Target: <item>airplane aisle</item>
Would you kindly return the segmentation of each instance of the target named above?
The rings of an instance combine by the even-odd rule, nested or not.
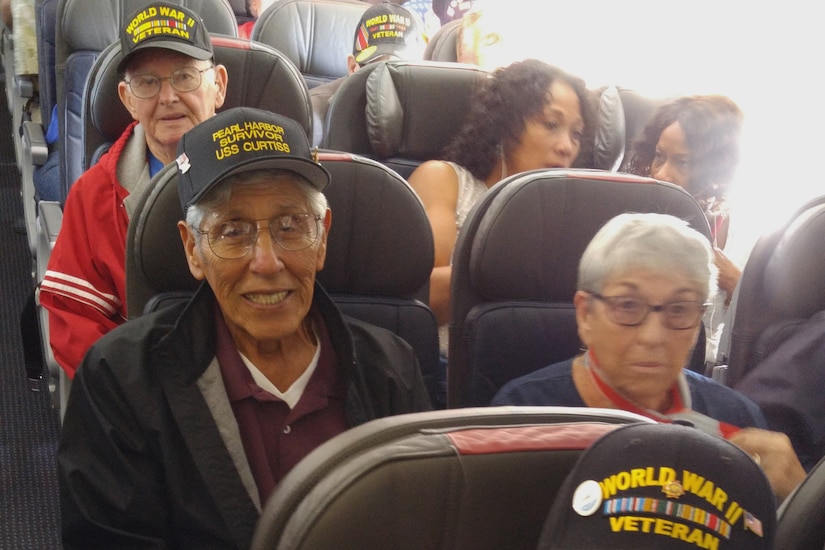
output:
[[[52,409],[46,383],[42,381],[39,392],[30,392],[27,387],[19,325],[19,314],[31,289],[31,264],[26,237],[22,229],[22,214],[19,173],[15,165],[15,157],[11,135],[11,120],[4,94],[0,94],[0,200],[0,292],[0,411],[0,550],[43,549],[59,549],[59,509],[55,457],[58,435],[57,413]]]

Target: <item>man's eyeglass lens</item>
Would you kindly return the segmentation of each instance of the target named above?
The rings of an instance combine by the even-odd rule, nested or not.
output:
[[[197,232],[206,235],[212,252],[217,256],[224,259],[235,259],[243,257],[251,251],[257,241],[260,230],[268,228],[271,238],[286,250],[295,251],[305,249],[315,243],[319,234],[319,224],[321,216],[310,214],[290,214],[276,217],[270,220],[268,226],[260,227],[253,221],[236,220],[218,224],[207,230]]]
[[[173,88],[179,92],[185,93],[194,91],[201,85],[202,77],[202,73],[212,68],[199,69],[192,67],[185,67],[174,71],[170,77],[162,77],[152,74],[146,74],[136,75],[128,81],[126,81],[133,95],[142,99],[148,99],[157,95],[161,89],[162,81],[168,80]]]

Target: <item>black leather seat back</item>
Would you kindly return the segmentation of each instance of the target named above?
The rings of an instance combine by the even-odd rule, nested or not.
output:
[[[309,88],[348,75],[347,55],[352,53],[355,33],[362,14],[370,7],[370,3],[350,0],[281,0],[272,5],[260,15],[253,28],[251,39],[264,43],[284,53],[298,68],[305,78]]]
[[[702,210],[693,198],[680,187],[655,180],[596,170],[539,170],[510,177],[492,187],[468,215],[457,241],[453,259],[448,380],[448,407],[480,406],[488,404],[498,389],[507,381],[547,365],[572,357],[580,348],[573,305],[580,256],[592,238],[605,222],[622,212],[654,212],[670,214],[686,220],[710,240],[710,230]],[[703,371],[703,353],[694,354],[695,370]],[[701,337],[696,349],[704,350],[704,341]]]
[[[457,62],[457,41],[459,28],[462,22],[461,19],[456,19],[441,26],[430,38],[422,59],[442,62]]]
[[[625,423],[640,421],[641,417],[615,411],[590,409],[534,408],[482,408],[417,413],[383,418],[352,429],[326,442],[305,458],[284,479],[265,505],[253,539],[252,550],[358,548],[408,550],[425,548],[533,550],[553,498],[582,450],[598,437]]]
[[[487,77],[487,72],[475,66],[421,61],[390,61],[367,66],[356,72],[341,85],[331,102],[327,115],[323,144],[325,148],[356,153],[378,160],[406,178],[422,161],[440,158],[444,148],[463,123],[476,90]]]
[[[428,390],[435,397],[435,379],[439,361],[437,323],[431,309],[417,298],[426,287],[434,257],[432,234],[423,206],[406,181],[379,163],[350,155],[326,152],[319,159],[332,175],[332,182],[325,191],[333,213],[325,265],[317,278],[343,311],[351,316],[391,330],[406,340],[415,350]],[[175,223],[184,217],[178,204],[176,167],[171,163],[155,176],[152,187],[136,208],[127,239],[127,310],[130,318],[189,296],[197,285],[186,263]]]
[[[818,550],[825,547],[825,459],[821,459],[810,471],[807,476],[791,495],[786,498],[782,503],[777,511],[777,519],[775,543],[775,548],[786,550]]]
[[[773,351],[806,320],[816,313],[825,309],[825,256],[822,252],[825,239],[825,195],[810,201],[796,211],[782,227],[761,237],[754,246],[743,270],[733,308],[728,365],[725,383],[733,387],[749,372],[758,366],[761,360]]]

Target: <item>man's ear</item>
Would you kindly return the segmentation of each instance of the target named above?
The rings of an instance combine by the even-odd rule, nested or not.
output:
[[[355,60],[354,55],[350,54],[347,56],[347,60],[348,74],[352,74],[358,70],[360,66]]]
[[[331,209],[328,208],[322,221],[324,228],[322,239],[320,244],[316,261],[316,271],[321,271],[324,267],[327,248],[328,236],[331,225],[332,214]]]
[[[136,111],[134,104],[134,98],[130,92],[128,88],[128,84],[122,81],[118,82],[118,94],[121,101],[124,106],[130,114],[134,120],[137,120]]]
[[[228,83],[228,73],[226,67],[221,64],[214,66],[215,74],[215,84],[217,88],[216,99],[216,110],[223,106],[225,101]]]
[[[187,225],[185,221],[181,220],[177,224],[183,247],[190,271],[196,280],[203,280],[205,276],[202,263],[202,259],[197,248],[197,241],[198,235]]]

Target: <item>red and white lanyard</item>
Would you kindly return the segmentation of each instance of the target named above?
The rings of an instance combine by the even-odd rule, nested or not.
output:
[[[670,408],[663,413],[643,407],[633,402],[622,394],[605,380],[594,354],[590,349],[583,355],[583,365],[597,388],[604,397],[617,408],[644,416],[662,423],[671,423],[675,421],[684,421],[707,433],[725,438],[740,430],[739,427],[716,420],[706,415],[692,410],[690,393],[685,374],[680,372],[677,381],[670,390],[672,401]]]

